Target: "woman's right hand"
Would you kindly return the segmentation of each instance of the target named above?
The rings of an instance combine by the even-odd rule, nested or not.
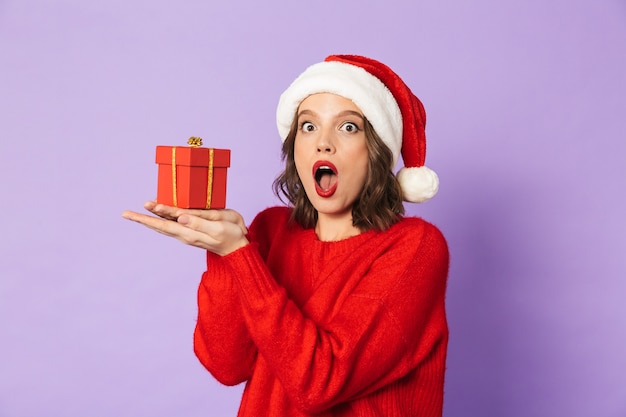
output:
[[[156,216],[152,216],[131,211],[125,211],[121,217],[134,221],[165,235],[175,238],[186,244],[208,250],[222,256],[226,255],[248,244],[246,236],[247,232],[244,219],[238,212],[228,209],[211,210],[185,209],[158,204],[153,201],[147,201],[143,207]]]

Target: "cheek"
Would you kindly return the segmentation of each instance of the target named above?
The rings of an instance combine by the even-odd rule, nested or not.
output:
[[[353,161],[354,166],[357,170],[359,178],[365,178],[369,169],[369,153],[366,145],[362,146],[354,149],[351,153],[350,160]]]
[[[306,180],[309,176],[306,175],[306,170],[304,154],[301,148],[296,144],[294,144],[294,161],[297,173],[301,181]]]

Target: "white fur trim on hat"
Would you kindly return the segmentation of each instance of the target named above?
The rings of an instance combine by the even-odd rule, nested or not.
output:
[[[437,174],[432,170],[425,166],[419,167],[404,167],[398,172],[397,177],[403,192],[403,198],[407,201],[415,203],[421,203],[426,201],[433,197],[438,192],[439,184],[439,180]]]
[[[363,113],[381,139],[391,149],[393,156],[393,165],[396,165],[401,152],[403,127],[400,109],[392,94],[382,81],[362,68],[357,66],[335,61],[330,62],[325,61],[313,65],[306,69],[287,89],[281,96],[277,109],[277,127],[282,140],[286,139],[299,106],[302,101],[312,94],[321,93],[333,93],[351,100]]]

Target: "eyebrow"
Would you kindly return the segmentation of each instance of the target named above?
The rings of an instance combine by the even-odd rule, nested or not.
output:
[[[350,110],[344,110],[336,115],[336,117],[344,117],[350,115],[356,116],[362,119],[366,118],[360,113],[356,111]],[[315,116],[317,115],[314,111],[306,109],[299,111],[297,115],[299,117],[302,115],[310,115]]]

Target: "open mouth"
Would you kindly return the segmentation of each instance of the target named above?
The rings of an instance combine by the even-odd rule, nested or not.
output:
[[[313,175],[315,180],[316,192],[323,197],[329,197],[333,195],[336,190],[338,177],[336,167],[331,163],[327,161],[317,161],[313,167]]]

